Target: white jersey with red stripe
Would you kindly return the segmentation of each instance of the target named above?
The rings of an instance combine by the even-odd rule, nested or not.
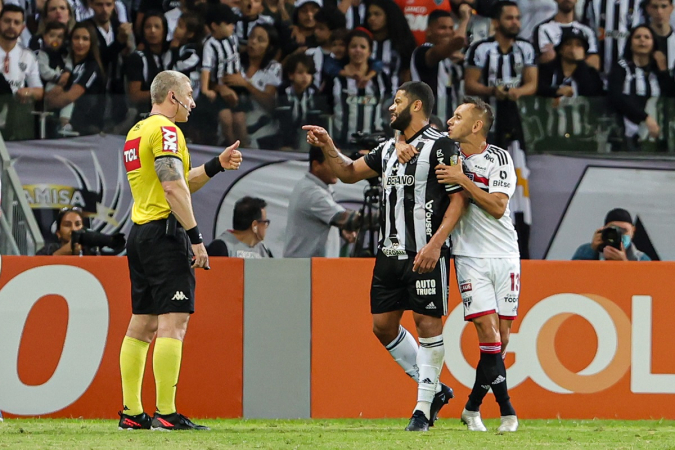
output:
[[[453,255],[480,258],[520,258],[517,236],[510,215],[510,211],[508,203],[502,218],[497,219],[485,211],[472,201],[452,233]],[[488,145],[483,152],[471,155],[461,154],[464,173],[480,188],[489,193],[504,193],[511,199],[516,189],[517,179],[512,159],[508,152],[494,145]]]

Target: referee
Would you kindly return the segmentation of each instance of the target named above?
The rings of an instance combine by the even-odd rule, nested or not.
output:
[[[237,170],[242,160],[238,141],[202,166],[193,169],[184,137],[176,122],[186,122],[195,105],[190,79],[177,71],[162,71],[155,77],[150,88],[152,109],[148,118],[137,123],[128,134],[123,153],[124,162],[134,201],[132,212],[133,225],[127,244],[128,263],[131,280],[132,316],[121,348],[120,357],[124,409],[120,414],[119,429],[200,430],[208,430],[208,427],[197,425],[176,411],[175,399],[182,355],[182,345],[190,315],[194,312],[195,268],[208,268],[208,256],[193,213],[190,193],[195,192],[222,170]],[[141,399],[142,381],[149,345],[156,336],[153,358],[153,367],[156,389],[156,412],[152,418],[143,411]]]

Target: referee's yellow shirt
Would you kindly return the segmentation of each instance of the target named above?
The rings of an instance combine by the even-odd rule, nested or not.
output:
[[[142,224],[169,217],[171,210],[154,167],[155,159],[168,156],[178,158],[182,161],[186,183],[190,166],[190,158],[183,133],[176,125],[163,115],[153,115],[139,122],[128,133],[124,147],[123,158],[132,195],[134,200],[131,219],[135,224]]]

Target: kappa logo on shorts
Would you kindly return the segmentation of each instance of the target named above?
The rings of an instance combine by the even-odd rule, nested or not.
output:
[[[422,296],[436,295],[436,281],[433,279],[429,280],[416,280],[416,287],[417,295]],[[435,310],[435,305],[434,308]]]
[[[460,293],[464,293],[472,290],[472,287],[471,280],[466,280],[464,281],[460,281]]]
[[[177,132],[175,127],[161,127],[162,135],[162,152],[171,152],[177,155],[178,151],[177,136]]]
[[[176,291],[176,292],[171,300],[174,301],[182,301],[190,299],[182,292],[184,291]]]

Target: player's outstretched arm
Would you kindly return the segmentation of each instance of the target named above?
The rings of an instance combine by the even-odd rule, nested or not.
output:
[[[350,184],[379,175],[367,165],[362,157],[354,161],[342,154],[336,147],[332,139],[324,128],[312,125],[306,125],[302,127],[307,133],[307,142],[311,145],[321,148],[331,168],[335,174],[342,182]]]
[[[240,142],[237,140],[234,144],[228,147],[217,157],[215,157],[204,164],[190,170],[188,176],[188,183],[191,194],[202,188],[208,181],[218,173],[227,170],[238,170],[243,159],[241,153],[238,149]]]
[[[202,268],[208,268],[208,256],[200,235],[197,226],[192,207],[190,191],[183,175],[183,163],[179,158],[168,156],[155,158],[155,170],[161,183],[166,199],[171,209],[172,213],[187,232],[190,238],[195,259],[193,263],[193,267]],[[200,237],[197,239],[191,235],[196,234]]]

